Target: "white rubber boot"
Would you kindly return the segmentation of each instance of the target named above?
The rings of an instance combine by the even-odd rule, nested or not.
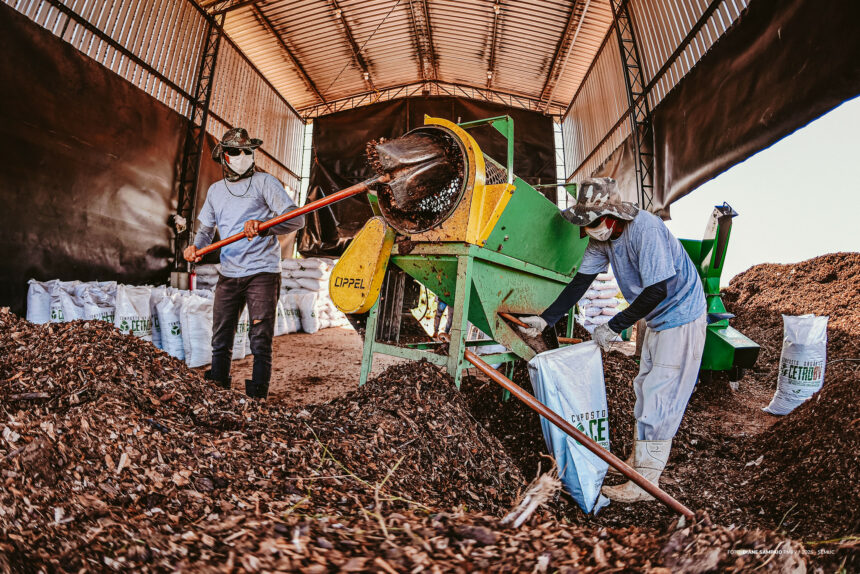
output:
[[[671,448],[671,440],[652,441],[636,440],[634,447],[634,469],[645,478],[655,485],[659,485],[659,479],[667,463]],[[618,486],[606,486],[602,487],[602,493],[611,500],[620,503],[629,503],[653,500],[653,497],[632,482],[632,480]]]

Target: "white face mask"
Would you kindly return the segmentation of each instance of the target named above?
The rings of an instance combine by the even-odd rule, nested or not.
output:
[[[594,228],[590,228],[586,227],[585,230],[586,234],[592,238],[598,241],[606,241],[610,239],[613,230],[606,226],[606,222],[604,219],[598,226]]]
[[[238,175],[244,175],[254,164],[254,153],[249,154],[241,153],[237,156],[225,155],[225,165],[232,171]]]

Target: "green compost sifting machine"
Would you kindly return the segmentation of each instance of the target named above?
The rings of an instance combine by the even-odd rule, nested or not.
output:
[[[500,343],[508,351],[485,356],[487,363],[507,363],[534,358],[535,351],[501,315],[532,315],[548,307],[578,270],[588,239],[580,237],[580,229],[563,218],[557,207],[533,187],[513,174],[513,120],[506,116],[458,124],[437,118],[425,117],[425,125],[391,142],[372,142],[369,146],[369,158],[385,180],[368,197],[376,216],[357,234],[331,274],[330,291],[335,304],[345,313],[368,313],[360,383],[366,382],[376,353],[416,360],[425,359],[446,369],[459,387],[462,370],[471,366],[464,358],[466,349]],[[719,281],[733,212],[716,210],[712,236],[702,241],[681,241],[701,273],[708,299],[709,325],[703,370],[735,370],[752,365],[757,353],[757,345],[727,325],[729,318],[719,297]],[[397,344],[379,340],[380,331],[390,331],[385,321],[400,321],[400,308],[389,317],[381,317],[379,298],[389,264],[406,273],[450,306],[454,321],[446,353],[440,353],[439,343]],[[468,130],[489,125],[507,139],[507,157],[504,165],[483,153]],[[490,336],[490,341],[467,341],[469,323]],[[567,336],[571,335],[573,320],[569,315]],[[568,192],[575,195],[575,185],[568,185]],[[396,294],[393,298],[396,307],[401,304]]]

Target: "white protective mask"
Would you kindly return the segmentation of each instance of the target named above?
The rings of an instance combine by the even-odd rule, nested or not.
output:
[[[225,165],[232,171],[238,175],[244,175],[254,164],[254,151],[250,154],[241,153],[237,156],[231,156],[227,155],[225,158]]]
[[[585,230],[586,234],[592,238],[598,241],[606,241],[610,239],[613,230],[606,225],[606,220],[603,220],[598,226],[594,228],[590,228],[586,227]]]

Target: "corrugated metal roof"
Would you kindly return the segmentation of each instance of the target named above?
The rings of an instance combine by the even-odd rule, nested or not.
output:
[[[226,32],[277,89],[297,109],[427,80],[491,90],[546,101],[551,93],[554,105],[566,107],[575,93],[602,42],[612,20],[609,0],[263,0],[228,12],[225,24]],[[422,73],[422,57],[430,63],[424,70],[432,69],[430,50],[435,58],[435,78]],[[581,24],[568,27],[572,14],[583,15]],[[558,81],[547,82],[553,69]],[[569,41],[575,32],[576,40],[571,47]]]

